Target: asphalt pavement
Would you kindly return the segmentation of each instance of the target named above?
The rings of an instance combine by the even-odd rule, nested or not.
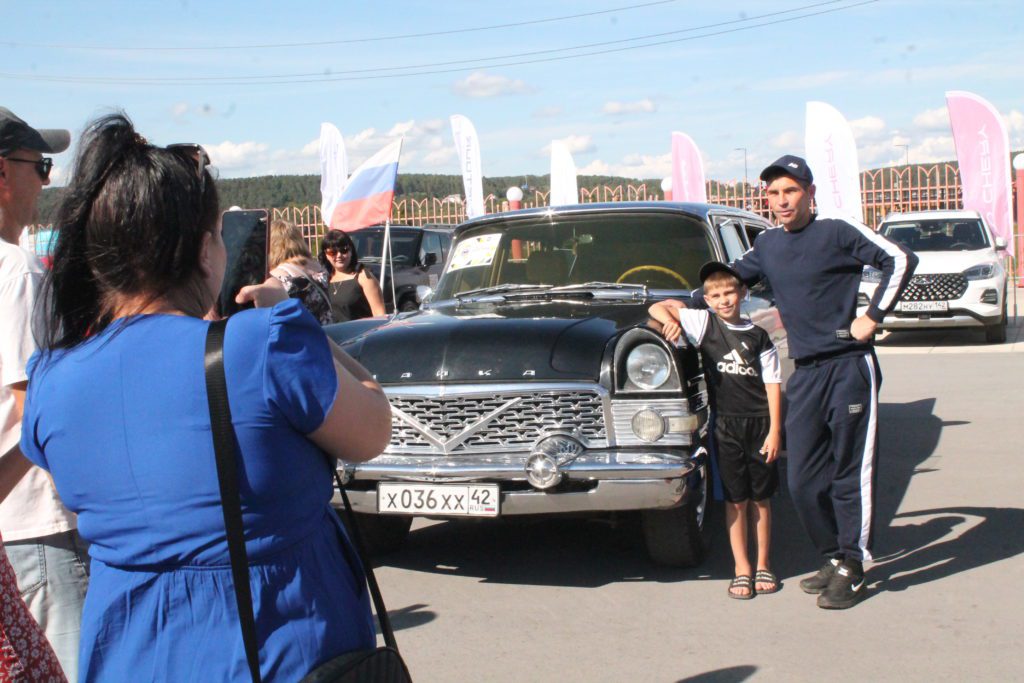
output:
[[[800,526],[785,488],[775,499],[773,567],[784,583],[781,592],[741,602],[725,596],[732,565],[720,514],[709,559],[697,570],[659,568],[646,559],[634,519],[417,522],[404,549],[380,560],[379,577],[405,658],[417,681],[909,681],[1020,680],[1019,646],[1024,619],[1024,468],[1021,463],[1024,434],[1024,325],[1014,319],[1006,345],[986,345],[982,331],[900,332],[883,336],[878,346],[884,378],[879,410],[882,447],[879,463],[876,561],[869,566],[867,598],[853,610],[823,611],[796,586],[799,578],[814,571],[820,562]]]

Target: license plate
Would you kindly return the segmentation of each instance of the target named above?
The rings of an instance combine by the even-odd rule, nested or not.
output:
[[[948,311],[949,305],[947,301],[922,301],[918,302],[899,302],[897,310],[904,312],[943,312]]]
[[[378,513],[383,513],[456,516],[473,516],[496,517],[499,513],[499,486],[495,484],[471,484],[467,485],[445,484],[426,484],[380,483],[377,490]]]

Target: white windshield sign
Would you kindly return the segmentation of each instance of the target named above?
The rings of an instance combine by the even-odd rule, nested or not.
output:
[[[473,267],[486,266],[492,263],[502,236],[501,232],[471,237],[459,241],[454,250],[448,270],[453,271]]]

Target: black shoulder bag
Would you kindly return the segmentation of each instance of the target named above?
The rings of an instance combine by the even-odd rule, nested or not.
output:
[[[223,359],[223,344],[227,319],[210,323],[206,339],[204,364],[209,407],[221,498],[230,558],[233,584],[247,661],[253,683],[261,683],[256,629],[248,571],[249,564],[244,540],[236,458],[236,437],[231,419]],[[400,655],[385,605],[367,555],[345,490],[332,463],[332,469],[344,502],[350,531],[364,569],[377,616],[386,645],[379,648],[346,653],[322,664],[305,676],[300,683],[411,683],[411,677]]]

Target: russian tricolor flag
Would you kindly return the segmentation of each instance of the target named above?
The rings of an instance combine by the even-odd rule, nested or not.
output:
[[[330,228],[348,231],[352,231],[386,222],[390,219],[396,178],[403,138],[399,138],[372,156],[355,170],[349,180],[331,216]]]

